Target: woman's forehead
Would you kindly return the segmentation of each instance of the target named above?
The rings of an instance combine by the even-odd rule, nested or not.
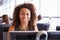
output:
[[[31,11],[27,8],[23,8],[19,11],[22,12],[29,12]]]

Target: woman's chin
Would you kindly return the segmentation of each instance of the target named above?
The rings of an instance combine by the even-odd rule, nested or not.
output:
[[[25,21],[21,22],[24,23],[28,23]]]

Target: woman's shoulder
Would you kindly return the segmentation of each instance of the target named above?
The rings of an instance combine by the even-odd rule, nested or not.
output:
[[[14,26],[10,26],[10,27],[8,31],[8,32],[13,31],[14,31],[15,27],[14,29]]]
[[[35,30],[33,31],[38,31],[38,27],[36,25],[34,28]]]

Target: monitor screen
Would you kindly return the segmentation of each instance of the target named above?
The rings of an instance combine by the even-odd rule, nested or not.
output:
[[[37,26],[39,31],[43,30],[48,31],[50,24],[48,23],[37,23]]]
[[[33,31],[13,31],[15,32],[10,32],[10,40],[35,40],[36,38],[36,36],[37,32]]]
[[[56,26],[56,30],[59,31],[60,31],[60,26]]]

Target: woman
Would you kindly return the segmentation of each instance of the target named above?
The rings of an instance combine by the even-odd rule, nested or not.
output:
[[[23,4],[22,4],[16,7],[13,14],[13,23],[11,27],[10,27],[8,32],[13,31],[38,31],[38,29],[36,23],[37,19],[34,6],[30,3],[25,3]],[[8,35],[9,35],[9,34],[8,33]]]
[[[33,5],[29,3],[28,4],[26,3],[21,5],[20,5],[15,8],[13,15],[13,23],[11,27],[10,26],[9,31],[21,31],[19,30],[24,31],[33,31],[33,30],[37,31],[38,30],[36,24],[36,19],[37,17],[36,16],[35,9]]]

